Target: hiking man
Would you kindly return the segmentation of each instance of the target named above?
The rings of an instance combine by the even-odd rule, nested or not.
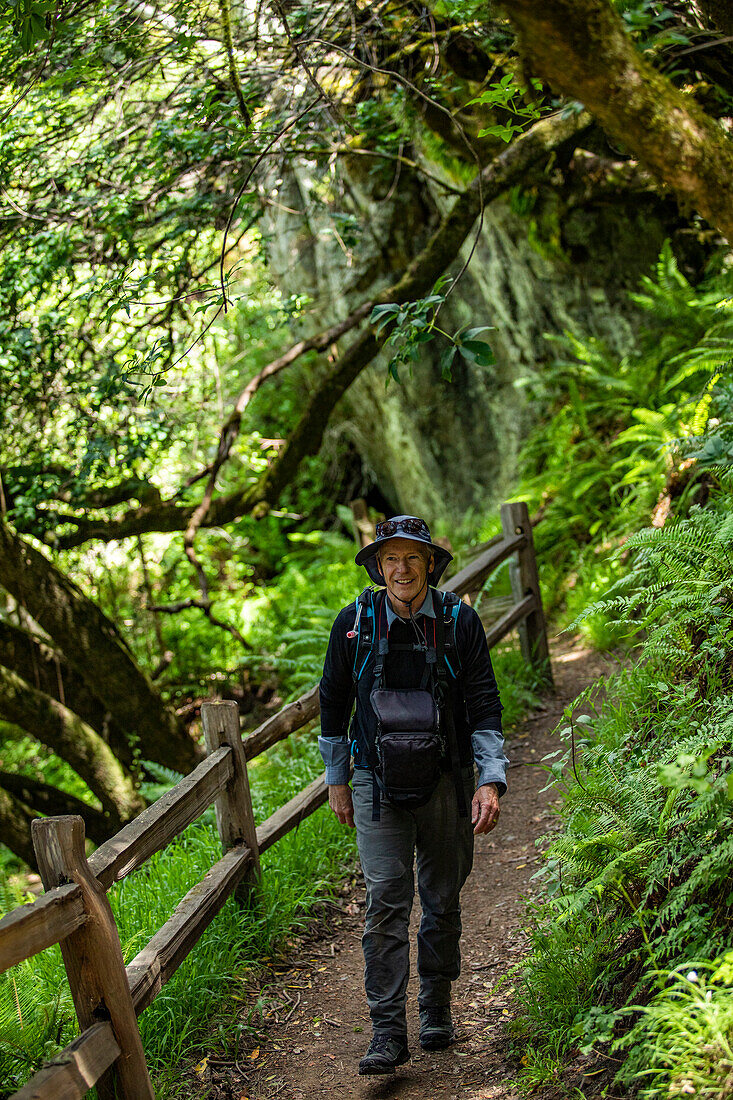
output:
[[[405,1005],[409,968],[409,919],[414,895],[413,860],[415,853],[422,918],[417,939],[419,1041],[424,1050],[444,1049],[454,1040],[450,1003],[451,984],[460,973],[460,891],[472,867],[474,834],[490,832],[499,820],[499,797],[506,789],[500,701],[483,628],[476,612],[451,593],[442,594],[434,589],[453,555],[432,541],[426,522],[414,516],[398,516],[376,525],[376,540],[358,552],[355,561],[364,566],[378,590],[365,589],[355,602],[340,610],[332,628],[320,687],[321,729],[319,744],[325,763],[330,805],[341,823],[357,829],[357,843],[368,894],[363,939],[366,993],[374,1036],[358,1067],[361,1074],[389,1074],[409,1059]],[[354,774],[349,788],[349,758],[353,751]],[[347,738],[353,703],[356,707]]]

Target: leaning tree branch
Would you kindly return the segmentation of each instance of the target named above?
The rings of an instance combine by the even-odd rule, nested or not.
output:
[[[111,834],[110,820],[102,812],[70,794],[40,780],[15,773],[0,771],[0,788],[18,799],[34,812],[34,816],[75,815],[82,816],[85,822],[87,835],[97,844],[103,843]]]
[[[558,114],[541,120],[513,142],[473,180],[444,217],[425,248],[411,262],[398,280],[341,322],[342,334],[350,330],[379,303],[414,301],[430,291],[438,278],[456,259],[484,203],[494,200],[558,147],[574,141],[591,123],[590,116],[584,112],[565,116]],[[244,490],[208,501],[201,526],[220,526],[248,513],[262,514],[275,504],[282,489],[291,482],[302,459],[320,448],[324,431],[334,407],[355,378],[375,357],[383,343],[370,328],[359,334],[323,378],[288,441],[267,471]],[[169,532],[186,530],[200,505],[189,508],[170,500],[157,507],[142,507],[108,522],[85,521],[78,531],[55,540],[59,548],[77,547],[92,537],[106,542],[150,531]],[[334,327],[308,341],[302,341],[265,368],[268,377],[287,366],[306,351],[334,342]],[[242,420],[235,409],[220,438],[220,452],[227,456]],[[246,390],[238,400],[247,404]]]
[[[682,207],[695,209],[733,243],[733,142],[719,125],[692,98],[679,90],[638,52],[609,0],[513,0],[506,4],[506,13],[518,32],[520,49],[531,69],[551,83],[556,90],[582,101],[609,135],[637,157],[640,163],[673,191]]]
[[[0,650],[3,664],[36,688],[70,709],[91,727],[102,735],[125,766],[130,767],[133,760],[132,747],[123,730],[89,687],[88,683],[69,666],[65,658],[38,637],[5,621],[0,621]]]
[[[30,867],[35,870],[37,866],[35,854],[31,838],[31,823],[37,815],[27,806],[13,795],[0,787],[0,834],[1,842]]]
[[[77,674],[92,686],[94,693],[126,732],[139,736],[144,755],[178,771],[192,770],[202,754],[171,710],[166,706],[146,675],[137,665],[116,627],[93,601],[89,600],[75,584],[40,553],[13,532],[5,521],[0,520],[0,585],[9,591],[53,640]]]
[[[131,819],[144,808],[144,802],[135,788],[133,780],[98,733],[67,708],[36,688],[0,664],[0,709],[7,720],[20,727],[67,762],[99,799],[108,816],[113,831],[122,824]]]
[[[154,613],[177,614],[184,610],[193,609],[201,610],[207,619],[216,627],[222,629],[233,636],[244,649],[252,651],[252,646],[236,627],[216,617],[212,611],[212,601],[208,596],[208,587],[204,588],[207,584],[205,576],[194,552],[193,557],[196,564],[197,570],[201,568],[201,573],[204,577],[202,585],[203,599],[190,598],[168,605],[150,604],[147,609]]]

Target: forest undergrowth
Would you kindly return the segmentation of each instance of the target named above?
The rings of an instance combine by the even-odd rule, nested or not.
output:
[[[542,426],[529,446],[545,496],[537,543],[558,548],[548,578],[548,598],[572,629],[581,629],[594,644],[622,647],[630,657],[623,672],[592,686],[568,710],[559,731],[564,746],[545,760],[549,781],[562,795],[561,830],[548,847],[540,872],[545,900],[530,909],[531,951],[515,977],[520,1013],[514,1036],[523,1056],[520,1084],[527,1093],[562,1081],[562,1068],[580,1053],[597,1061],[607,1092],[638,1094],[645,1099],[683,1095],[721,1098],[730,1094],[733,979],[731,863],[733,859],[733,589],[733,386],[730,375],[733,334],[730,276],[720,272],[696,290],[685,283],[667,252],[637,298],[648,309],[649,323],[636,354],[614,364],[599,345],[571,339],[575,357],[557,368],[571,398]]]
[[[576,333],[565,337],[555,367],[532,386],[546,414],[524,451],[524,481],[517,493],[541,519],[535,530],[546,603],[558,628],[571,625],[596,647],[619,647],[633,655],[629,669],[586,693],[580,717],[563,724],[564,748],[547,763],[549,781],[563,791],[562,826],[540,870],[548,899],[530,912],[533,949],[514,981],[522,1008],[515,1039],[524,1061],[519,1083],[528,1092],[557,1080],[565,1063],[580,1051],[614,1060],[620,1086],[652,1097],[682,1093],[722,1098],[732,1066],[726,1021],[733,1015],[733,946],[728,928],[733,898],[726,883],[733,850],[731,812],[733,605],[730,588],[733,547],[733,388],[729,376],[733,331],[730,273],[719,269],[697,288],[687,283],[667,248],[635,298],[648,320],[635,349],[619,362],[598,342]],[[217,1027],[227,1050],[254,1021],[242,1014],[238,990],[259,960],[281,951],[356,857],[352,839],[323,808],[266,854],[259,905],[243,914],[231,900],[141,1020],[145,1050],[161,1097],[177,1095],[173,1066]],[[273,526],[280,572],[248,589],[240,625],[253,649],[242,663],[260,680],[270,676],[281,699],[294,697],[317,681],[333,615],[364,583],[353,563],[353,543],[336,532],[287,531]],[[57,947],[0,976],[0,1097],[9,1095],[74,1034],[73,1011]],[[218,837],[210,814],[110,894],[128,962],[219,854]],[[252,786],[259,821],[320,771],[313,729],[293,735],[252,766]],[[536,701],[539,686],[511,646],[494,655],[509,727]],[[499,530],[494,518],[452,533],[460,566],[463,552]],[[5,766],[39,766],[37,745],[4,739]],[[7,862],[0,897],[4,910],[27,898]],[[179,777],[151,764],[145,794],[155,798]],[[196,670],[202,636],[193,623],[180,642]],[[509,592],[505,567],[496,574],[480,599]],[[62,781],[72,791],[71,771]]]

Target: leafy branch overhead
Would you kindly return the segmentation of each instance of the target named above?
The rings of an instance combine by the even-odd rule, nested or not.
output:
[[[576,279],[566,220],[637,199],[654,226],[680,228],[706,260],[730,224],[731,51],[710,4],[664,7],[641,0],[623,2],[621,19],[603,0],[518,2],[505,13],[463,5],[409,10],[390,0],[360,6],[315,1],[302,9],[208,5],[192,0],[159,6],[116,0],[96,7],[21,0],[0,13],[0,49],[5,80],[0,93],[0,425],[1,597],[18,615],[1,614],[3,707],[13,728],[78,769],[106,820],[127,815],[136,801],[139,756],[188,769],[198,753],[175,703],[191,716],[196,692],[215,664],[240,671],[253,660],[244,592],[281,570],[294,527],[332,514],[371,470],[359,443],[334,426],[349,388],[381,353],[390,380],[404,380],[405,369],[452,382],[451,399],[463,384],[515,397],[506,348],[515,321],[533,312],[531,331],[520,334],[533,359],[548,323],[545,307],[513,283],[512,253],[486,252],[490,225],[508,219],[536,262]],[[578,464],[576,513],[612,492],[633,494],[634,477],[647,475],[650,447],[677,427],[663,399],[644,411],[627,390],[617,441],[605,441],[602,472],[586,456]],[[3,823],[50,802],[51,794],[24,775],[22,787],[6,781]],[[585,447],[599,412],[584,407],[583,386],[567,378],[568,405],[581,427],[566,449]],[[701,444],[710,458],[728,453],[723,430]],[[209,654],[205,674],[196,662],[201,637]],[[113,577],[134,576],[121,595]],[[680,290],[678,307],[696,311]],[[508,308],[497,308],[494,281]]]
[[[442,379],[452,381],[451,366],[458,351],[467,362],[483,367],[491,366],[496,362],[489,343],[475,339],[478,335],[489,330],[490,326],[483,326],[459,330],[452,335],[437,325],[438,316],[450,290],[442,294],[442,288],[453,281],[447,276],[442,276],[435,285],[431,294],[421,299],[402,304],[386,303],[374,306],[369,320],[375,327],[376,334],[380,335],[391,326],[385,345],[397,349],[388,362],[387,385],[391,378],[400,384],[399,365],[406,364],[411,368],[420,362],[422,346],[436,338],[447,341],[449,346],[442,351],[439,362]]]
[[[53,67],[36,83],[28,83],[29,56],[47,48],[37,18],[48,28],[53,15],[28,0],[6,18],[3,42],[8,89],[9,131],[4,151],[9,206],[0,224],[5,357],[0,368],[19,431],[2,462],[11,468],[29,467],[24,486],[9,484],[23,526],[60,545],[101,535],[156,529],[149,505],[142,504],[137,524],[60,509],[45,493],[49,466],[84,472],[86,487],[98,489],[114,463],[117,478],[150,482],[158,463],[179,454],[167,398],[186,369],[203,370],[229,332],[215,273],[222,263],[226,295],[245,314],[267,281],[274,245],[269,219],[274,209],[289,210],[291,181],[305,164],[313,181],[307,200],[346,257],[368,239],[369,225],[352,196],[361,172],[389,198],[404,185],[414,189],[431,230],[451,195],[475,216],[501,189],[474,196],[475,184],[529,135],[537,124],[587,103],[605,128],[674,189],[681,164],[686,164],[683,203],[707,212],[702,192],[720,194],[721,208],[731,209],[724,190],[706,183],[713,171],[729,179],[729,140],[716,120],[730,95],[725,46],[689,15],[670,16],[647,4],[625,4],[622,23],[604,0],[568,5],[513,4],[505,19],[479,12],[455,21],[427,10],[408,28],[387,0],[357,16],[341,5],[316,6],[322,23],[316,36],[307,9],[281,20],[240,12],[227,29],[219,12],[200,11],[194,2],[170,12],[110,5],[90,19],[85,9],[60,9],[53,45]],[[370,305],[399,305],[388,334],[392,378],[435,339],[441,373],[448,379],[457,355],[476,367],[491,366],[491,349],[475,330],[497,319],[477,316],[459,331],[436,331],[439,302],[372,293]],[[243,334],[240,369],[225,388],[231,408],[257,374],[276,360],[290,321],[323,334],[348,318],[317,324],[324,302],[281,300],[273,293]],[[181,531],[200,502],[191,488],[213,464],[208,457],[196,474],[179,463],[179,488],[158,514],[160,529]],[[45,413],[45,378],[51,374],[79,411],[61,431]],[[266,504],[254,490],[254,458],[246,457],[229,497]],[[423,252],[424,238],[384,273],[393,287]],[[593,55],[574,55],[572,44],[602,24],[609,32]],[[663,132],[627,125],[629,113],[645,111],[653,98]],[[634,68],[641,98],[633,105],[616,79],[623,61]],[[535,171],[562,171],[572,154],[575,137]],[[449,248],[432,271],[430,287],[449,270],[456,254]],[[703,108],[681,85],[695,89],[703,78],[712,90]],[[225,429],[225,416],[205,428],[210,452]],[[398,221],[390,226],[383,255],[397,255]],[[34,17],[37,39],[19,38],[20,24]],[[300,438],[296,417],[283,426]],[[526,171],[516,175],[518,185],[531,184]],[[686,111],[682,131],[673,121]]]

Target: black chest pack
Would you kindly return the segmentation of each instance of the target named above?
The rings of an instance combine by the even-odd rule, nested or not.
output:
[[[458,743],[451,703],[450,681],[457,682],[460,675],[460,662],[455,639],[460,600],[455,593],[442,593],[432,590],[434,620],[426,616],[424,641],[390,644],[387,625],[385,593],[368,588],[358,596],[356,618],[350,637],[357,637],[353,676],[355,695],[371,655],[373,659],[373,683],[370,694],[370,703],[376,718],[374,744],[363,745],[357,742],[358,759],[367,762],[373,774],[373,821],[380,818],[380,792],[396,806],[411,809],[424,805],[431,797],[444,771],[453,770],[459,814],[466,816]],[[425,662],[419,685],[414,688],[387,688],[386,665],[388,654],[397,651],[410,651],[418,663]]]

